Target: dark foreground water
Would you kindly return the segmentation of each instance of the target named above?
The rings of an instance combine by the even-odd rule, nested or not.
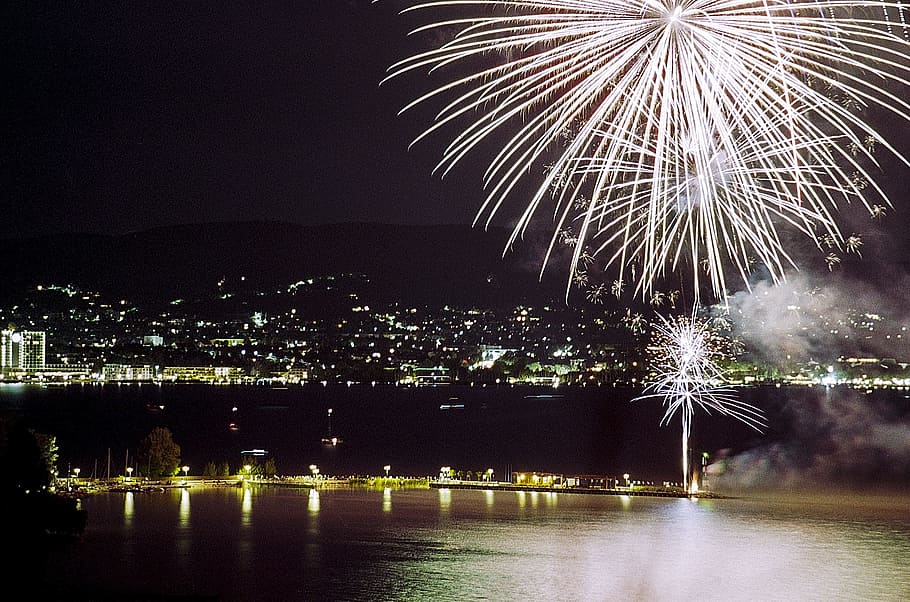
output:
[[[18,411],[36,430],[55,435],[60,448],[60,468],[81,467],[81,475],[107,476],[110,457],[110,476],[123,475],[127,458],[134,458],[139,443],[155,426],[167,427],[182,450],[181,464],[190,465],[192,474],[200,474],[205,463],[228,463],[235,472],[242,464],[241,451],[256,448],[266,449],[282,474],[303,474],[315,462],[325,475],[380,474],[383,466],[390,463],[394,474],[423,475],[438,473],[439,466],[447,465],[467,471],[494,467],[498,478],[506,478],[510,469],[615,475],[627,472],[644,481],[678,480],[680,451],[678,418],[670,427],[659,427],[663,409],[659,401],[631,401],[641,391],[607,387],[481,387],[455,386],[416,388],[385,386],[308,386],[283,389],[250,386],[150,385],[95,385],[41,388],[36,386],[0,385],[0,410]],[[776,430],[792,421],[776,418],[784,395],[778,390],[742,390],[742,398],[767,408],[772,428],[763,436],[726,417],[698,414],[694,424],[692,443],[694,451],[747,450],[777,435]],[[342,442],[333,448],[320,443],[329,433]],[[139,475],[143,467],[133,465]]]
[[[224,387],[200,385],[91,385],[47,388],[0,384],[0,412],[17,414],[35,430],[57,436],[60,469],[80,467],[82,476],[122,476],[128,460],[138,476],[143,468],[134,461],[139,442],[156,426],[168,427],[181,449],[181,464],[190,466],[190,475],[200,474],[207,463],[226,464],[235,472],[245,463],[240,452],[255,448],[266,449],[281,475],[304,474],[315,463],[324,475],[381,474],[386,464],[394,475],[436,475],[442,465],[467,472],[494,468],[496,478],[507,480],[510,472],[538,471],[619,476],[629,472],[633,479],[658,482],[679,480],[681,451],[678,415],[665,427],[659,426],[664,408],[658,400],[632,401],[640,390],[605,387],[486,387],[452,386],[417,388],[382,386]],[[767,411],[769,428],[761,434],[723,415],[695,413],[691,443],[694,458],[708,451],[712,463],[723,458],[727,483],[738,488],[877,487],[910,489],[910,391],[858,391],[845,388],[769,387],[739,389],[738,397]],[[340,439],[338,446],[322,446],[322,439],[330,434]]]
[[[249,488],[171,490],[159,493],[97,494],[82,501],[90,520],[81,540],[53,545],[46,559],[40,595],[47,599],[144,600],[190,597],[234,600],[910,600],[910,513],[905,498],[838,497],[701,500],[636,498],[559,493],[533,493],[450,490],[296,490],[256,486]]]

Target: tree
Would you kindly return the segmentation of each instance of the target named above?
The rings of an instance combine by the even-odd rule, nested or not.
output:
[[[263,472],[264,476],[270,478],[274,477],[277,473],[277,469],[275,461],[273,458],[268,458],[265,463],[263,468]]]
[[[46,491],[51,482],[53,472],[55,468],[57,450],[55,437],[34,432],[17,419],[2,417],[0,421],[0,474],[4,475],[0,483],[0,495],[18,494]]]
[[[145,467],[147,476],[151,478],[157,478],[163,476],[172,476],[177,473],[180,463],[181,448],[173,440],[171,431],[164,427],[156,427],[150,433],[140,444],[137,455],[137,459],[140,471]]]

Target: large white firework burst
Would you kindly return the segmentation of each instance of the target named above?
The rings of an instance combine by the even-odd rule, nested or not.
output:
[[[766,427],[765,417],[760,409],[738,399],[733,390],[724,386],[724,376],[720,362],[731,353],[731,341],[718,333],[710,322],[699,319],[696,315],[698,309],[693,309],[692,317],[683,316],[670,319],[660,316],[660,322],[654,325],[654,340],[651,348],[653,379],[637,400],[655,398],[662,400],[665,408],[661,426],[667,425],[676,414],[680,414],[682,433],[682,470],[684,487],[688,489],[690,473],[688,451],[692,422],[696,409],[709,413],[715,412],[738,420],[760,432]]]
[[[544,267],[567,226],[577,233],[568,281],[586,250],[595,247],[619,281],[628,282],[646,299],[657,279],[685,264],[693,272],[696,295],[699,288],[699,266],[703,266],[714,295],[724,295],[730,273],[745,280],[755,261],[763,263],[777,282],[791,263],[781,232],[791,227],[817,241],[824,236],[844,245],[834,214],[839,204],[857,199],[873,214],[890,203],[875,179],[874,145],[906,161],[866,114],[879,108],[910,122],[910,106],[907,101],[910,44],[899,0],[429,0],[404,9],[407,13],[429,14],[428,23],[413,33],[433,33],[445,39],[439,46],[391,66],[389,79],[416,71],[436,72],[443,82],[402,109],[426,105],[437,107],[435,122],[414,141],[445,131],[452,137],[436,169],[444,174],[491,139],[494,150],[484,177],[488,195],[476,218],[488,224],[511,196],[521,207],[509,246],[523,233],[539,210],[546,207],[556,225]]]

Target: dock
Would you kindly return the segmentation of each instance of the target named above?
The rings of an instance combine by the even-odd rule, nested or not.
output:
[[[538,486],[499,482],[491,482],[435,481],[428,485],[433,489],[452,489],[528,492],[578,494],[642,497],[681,498],[716,499],[722,499],[727,497],[710,491],[704,491],[691,493],[675,488],[641,486],[608,488],[569,486]]]

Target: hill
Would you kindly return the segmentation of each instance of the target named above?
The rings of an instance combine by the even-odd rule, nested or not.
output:
[[[17,240],[0,240],[0,251],[7,267],[3,291],[9,294],[40,283],[75,284],[108,293],[139,299],[158,300],[187,296],[212,290],[219,280],[245,278],[250,287],[266,288],[314,276],[344,273],[362,273],[368,276],[380,297],[410,302],[472,303],[492,305],[562,299],[564,292],[563,270],[553,269],[543,281],[538,278],[546,237],[525,239],[516,250],[502,257],[509,231],[502,229],[479,230],[464,226],[408,226],[361,223],[309,226],[277,222],[205,223],[161,228],[121,235],[72,234]]]

